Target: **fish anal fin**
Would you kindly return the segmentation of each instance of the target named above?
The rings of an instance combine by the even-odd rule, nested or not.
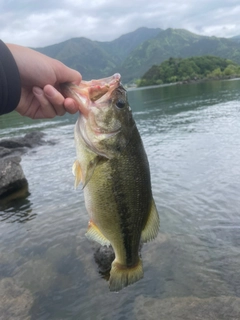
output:
[[[97,242],[103,246],[106,245],[106,246],[110,246],[110,241],[103,235],[99,229],[93,222],[94,221],[89,221],[87,233],[85,234],[88,239],[93,240]]]
[[[116,259],[113,261],[110,273],[109,286],[110,291],[114,291],[117,292],[124,288],[125,287],[134,283],[143,278],[143,271],[142,262],[140,258],[136,266],[130,267],[120,265],[116,260]]]
[[[159,217],[154,200],[152,199],[151,207],[150,210],[149,214],[148,219],[144,228],[142,231],[141,236],[141,241],[143,242],[147,242],[153,240],[157,235],[159,231],[159,227],[160,223]]]
[[[74,160],[76,161],[74,162],[72,168],[72,172],[75,177],[75,188],[77,188],[77,187],[82,180],[82,171],[78,160]]]

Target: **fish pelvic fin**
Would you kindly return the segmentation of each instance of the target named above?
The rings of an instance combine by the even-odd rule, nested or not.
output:
[[[141,234],[141,241],[143,242],[147,242],[153,240],[157,235],[159,231],[160,221],[159,217],[154,200],[152,198],[152,201],[149,216],[145,226]]]
[[[117,292],[124,288],[125,287],[134,283],[143,278],[143,271],[142,262],[140,258],[136,266],[130,267],[124,266],[120,264],[116,261],[116,259],[113,261],[112,266],[110,273],[109,286],[110,291],[114,291]]]
[[[74,183],[75,189],[76,189],[79,184],[82,180],[82,173],[80,165],[78,161],[79,160],[75,160],[75,162],[73,164],[72,168],[72,172],[75,177],[75,185]]]
[[[106,246],[110,246],[110,241],[104,236],[96,225],[91,221],[89,221],[87,233],[85,234],[88,239],[93,240],[97,242],[103,246],[106,245]]]

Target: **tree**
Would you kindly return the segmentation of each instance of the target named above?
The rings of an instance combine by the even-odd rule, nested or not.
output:
[[[150,68],[143,76],[138,83],[138,86],[144,86],[157,84],[164,83],[169,83],[173,82],[208,78],[220,78],[235,75],[240,75],[240,66],[230,60],[217,57],[213,56],[202,56],[200,57],[193,57],[185,59],[171,57],[167,60],[163,62],[159,65],[155,65]]]

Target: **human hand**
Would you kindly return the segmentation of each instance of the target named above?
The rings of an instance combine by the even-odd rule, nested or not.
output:
[[[67,112],[71,113],[75,113],[79,110],[75,101],[70,98],[64,98],[59,89],[59,84],[66,82],[71,82],[78,85],[81,81],[81,74],[75,70],[69,68],[59,61],[51,58],[31,49],[13,44],[6,44],[11,52],[15,60],[19,70],[22,88],[21,89],[21,96],[20,101],[16,109],[21,115],[29,117],[33,119],[50,118],[63,115]]]

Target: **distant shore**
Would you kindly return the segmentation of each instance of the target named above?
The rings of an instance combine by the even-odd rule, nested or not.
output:
[[[126,84],[125,88],[129,91],[142,90],[154,88],[170,86],[177,85],[193,84],[215,81],[221,81],[236,80],[240,80],[240,77],[238,76],[226,76],[228,77],[217,78],[219,77],[213,78],[195,79],[186,80],[182,81],[175,82],[162,84],[156,85],[152,85],[139,87],[135,85],[136,86],[131,85],[127,86]]]
[[[226,59],[218,57],[212,56],[198,56],[200,57],[180,58],[170,58],[166,60],[159,65],[153,65],[141,78],[136,80],[137,87],[144,87],[150,85],[159,85],[171,83],[182,84],[196,83],[209,81],[226,80],[232,79],[240,77],[240,65],[233,61]]]

